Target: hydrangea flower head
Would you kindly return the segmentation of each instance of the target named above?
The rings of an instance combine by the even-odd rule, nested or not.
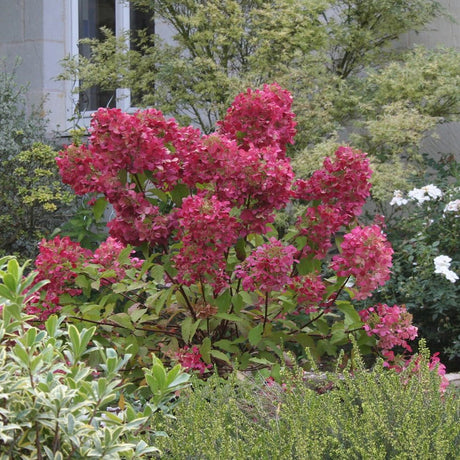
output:
[[[363,227],[356,227],[349,233],[344,235],[344,239],[341,245],[341,253],[333,257],[331,265],[338,275],[346,277],[353,276],[355,279],[355,298],[359,301],[370,296],[373,290],[382,285],[390,278],[390,269],[392,265],[392,259],[393,249],[378,225]]]
[[[376,335],[378,339],[377,347],[386,352],[391,350],[394,346],[401,346],[407,350],[413,351],[407,342],[413,340],[417,337],[418,329],[412,323],[412,315],[408,313],[405,306],[394,305],[392,308],[385,304],[378,304],[373,307],[359,311],[361,319],[365,324],[364,329],[369,336]]]
[[[245,260],[241,265],[237,266],[235,273],[237,277],[242,279],[243,289],[250,291],[260,290],[265,293],[273,291],[283,291],[291,280],[290,276],[297,251],[295,247],[291,245],[286,246],[280,241],[275,238],[270,238],[269,242],[260,246],[249,256]]]
[[[291,110],[292,98],[290,93],[275,83],[270,85],[265,84],[262,89],[253,90],[249,89],[245,92],[238,95],[228,110],[224,119],[218,123],[220,133],[232,139],[236,140],[243,149],[249,149],[251,145],[260,148],[271,146],[279,147],[280,156],[284,155],[287,143],[293,144],[296,132],[295,127],[294,114]]]
[[[197,346],[193,346],[191,349],[187,346],[185,346],[176,353],[175,358],[180,364],[184,369],[191,371],[195,370],[202,374],[208,369],[213,367],[211,364],[207,365],[202,359],[202,356]]]
[[[361,214],[363,206],[370,193],[371,185],[370,180],[372,172],[367,154],[349,147],[340,147],[335,153],[333,158],[328,157],[324,160],[323,168],[318,170],[307,180],[300,180],[296,182],[296,198],[307,201],[318,201],[322,204],[334,207],[342,214],[347,217],[347,223]]]
[[[444,215],[447,213],[453,213],[458,214],[460,211],[460,199],[456,199],[458,200],[449,201],[451,202],[447,203],[444,209],[443,213]]]

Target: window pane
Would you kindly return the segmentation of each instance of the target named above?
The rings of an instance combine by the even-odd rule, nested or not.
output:
[[[145,33],[152,36],[155,32],[155,28],[154,19],[151,12],[141,9],[137,9],[132,5],[130,5],[130,26],[131,36],[133,39],[130,43],[130,48],[137,51],[141,51],[136,41],[141,34]],[[143,92],[139,91],[131,91],[131,106],[135,107],[139,106],[142,100]]]
[[[99,39],[103,36],[100,31],[101,27],[106,27],[115,33],[115,0],[79,0],[79,39],[86,38],[93,38]],[[115,91],[103,91],[98,87],[94,86],[85,91],[80,93],[79,102],[79,108],[81,112],[95,110],[100,107],[115,107],[116,102],[115,95]],[[79,51],[82,56],[90,57],[90,46],[79,44]]]

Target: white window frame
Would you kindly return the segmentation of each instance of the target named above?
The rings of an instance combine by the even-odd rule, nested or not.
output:
[[[68,29],[67,40],[69,44],[68,48],[71,56],[79,56],[78,44],[79,40],[79,13],[78,0],[69,0],[70,4],[69,13],[70,11],[70,18],[68,18]],[[115,32],[116,36],[120,36],[125,32],[130,30],[130,4],[125,0],[115,0]],[[69,95],[66,109],[67,121],[67,128],[70,129],[74,128],[76,123],[68,120],[75,116],[75,110],[79,103],[78,84],[77,80],[73,85],[69,82],[67,89]],[[115,90],[116,103],[116,107],[124,111],[132,111],[136,110],[131,104],[131,92],[129,88],[119,88]],[[78,125],[88,128],[91,120],[91,116],[95,110],[81,112],[81,117],[78,121]]]

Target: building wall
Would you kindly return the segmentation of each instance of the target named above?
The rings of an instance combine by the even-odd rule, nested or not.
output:
[[[427,27],[427,30],[417,33],[413,32],[406,34],[401,41],[404,47],[410,47],[419,44],[431,49],[442,47],[453,47],[460,51],[460,0],[441,0],[440,2],[452,19],[439,18]],[[454,154],[457,160],[460,160],[460,123],[456,122],[452,122],[443,124],[437,128],[435,137],[430,137],[425,140],[423,146],[423,150],[434,155],[441,153]]]
[[[451,17],[451,20],[444,18],[438,18],[423,31],[417,33],[411,32],[402,37],[401,42],[405,47],[410,47],[416,44],[421,44],[431,49],[439,47],[454,47],[460,50],[460,0],[440,0],[440,3]]]
[[[20,64],[16,72],[17,82],[21,84],[29,84],[29,96],[31,104],[39,104],[45,97],[44,112],[48,114],[50,130],[63,129],[68,114],[66,110],[66,83],[55,81],[55,77],[61,71],[59,61],[70,52],[68,34],[69,0],[0,0],[0,58],[4,59],[9,70],[13,68],[18,56],[20,56]]]
[[[48,113],[50,132],[57,131],[63,132],[68,128],[67,121],[72,115],[73,108],[70,82],[55,81],[56,76],[61,72],[60,62],[66,55],[75,53],[72,47],[72,32],[71,10],[77,6],[77,0],[0,0],[0,58],[5,57],[11,69],[17,56],[21,56],[22,62],[17,71],[17,79],[19,83],[30,83],[30,103],[38,103],[46,96],[44,111]],[[449,21],[443,18],[436,20],[424,32],[407,34],[401,38],[400,44],[405,47],[422,44],[431,48],[442,45],[460,48],[460,0],[441,0],[442,4],[457,22]],[[428,140],[426,146],[431,151],[435,151],[441,146],[441,150],[452,152],[457,149],[460,142],[460,124],[449,123],[439,129],[440,140]],[[165,25],[160,23],[157,27],[157,32],[168,37],[170,33]]]

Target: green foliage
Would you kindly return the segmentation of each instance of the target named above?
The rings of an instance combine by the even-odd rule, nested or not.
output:
[[[235,366],[248,370],[263,369],[267,376],[277,374],[285,351],[294,351],[300,361],[305,358],[303,350],[307,345],[315,358],[326,366],[335,359],[341,349],[348,349],[352,339],[356,340],[362,352],[368,355],[377,341],[362,329],[363,323],[350,300],[337,300],[346,279],[332,277],[327,280],[328,293],[335,293],[328,303],[330,309],[318,312],[291,314],[297,304],[294,291],[274,292],[266,296],[262,305],[260,293],[242,291],[240,285],[231,287],[216,296],[209,285],[200,283],[189,287],[166,282],[176,274],[167,255],[152,254],[139,269],[127,268],[122,279],[114,280],[115,271],[92,263],[75,269],[78,274],[74,284],[83,291],[80,296],[60,295],[61,313],[77,323],[98,324],[97,337],[104,345],[120,349],[131,347],[134,356],[127,365],[132,380],[142,378],[142,367],[154,366],[150,352],[161,353],[164,360],[178,361],[177,353],[183,349],[197,347],[202,359],[201,364],[210,366],[215,365],[221,373],[230,373]],[[320,261],[306,258],[299,265],[299,273],[307,274],[320,268]],[[114,265],[128,267],[131,263],[129,256],[131,247],[121,252]],[[227,264],[234,266],[239,263],[237,249],[231,248]],[[256,244],[256,235],[251,235],[248,244]]]
[[[64,70],[60,78],[81,80],[83,89],[95,85],[112,90],[118,87],[130,87],[141,105],[152,105],[173,116],[182,124],[192,122],[206,132],[213,131],[216,120],[221,119],[234,96],[245,89],[276,81],[293,94],[299,133],[291,153],[298,158],[297,168],[305,176],[314,169],[315,155],[324,151],[323,145],[340,138],[371,154],[376,172],[373,194],[379,200],[388,200],[388,190],[398,188],[423,165],[420,155],[421,142],[440,123],[458,118],[459,106],[458,89],[460,72],[458,50],[402,50],[394,46],[394,41],[407,31],[423,29],[433,18],[443,13],[436,0],[301,0],[275,0],[271,1],[251,0],[174,1],[130,0],[133,5],[145,9],[172,28],[174,42],[164,44],[158,36],[138,35],[136,49],[129,49],[125,36],[117,38],[106,29],[103,41],[87,40],[93,53],[90,59],[69,57],[63,61]]]
[[[456,458],[460,443],[460,406],[458,395],[450,391],[444,395],[439,394],[439,377],[428,369],[426,349],[421,353],[419,370],[407,369],[401,374],[383,368],[381,361],[372,371],[365,370],[359,360],[339,374],[306,373],[296,368],[286,368],[281,374],[282,385],[271,382],[256,381],[241,374],[234,374],[227,380],[214,376],[206,382],[193,381],[193,391],[182,397],[174,412],[176,419],[163,419],[163,428],[170,436],[159,441],[166,458],[239,459],[243,458],[312,459],[357,459],[366,458],[445,459]]]
[[[106,223],[104,220],[104,213],[107,204],[106,200],[98,201],[91,208],[83,199],[82,202],[71,217],[60,227],[56,228],[53,234],[57,234],[70,237],[72,241],[76,241],[80,243],[82,247],[95,250],[102,241],[106,239],[107,233]]]
[[[46,119],[41,108],[29,107],[27,100],[27,88],[16,84],[14,71],[10,74],[5,67],[0,72],[0,254],[19,254],[23,259],[36,255],[38,241],[51,233],[55,226],[63,221],[73,202],[73,193],[61,182],[55,162],[56,152],[48,145],[44,144]]]
[[[131,354],[121,356],[112,348],[104,348],[94,340],[95,327],[79,329],[73,325],[63,326],[63,319],[52,315],[41,329],[31,326],[30,319],[22,313],[22,308],[38,285],[30,289],[34,274],[23,277],[25,266],[20,267],[15,258],[2,258],[0,262],[0,303],[2,307],[0,325],[0,459],[20,458],[29,459],[43,458],[54,459],[70,458],[105,459],[124,459],[147,458],[159,450],[152,445],[158,433],[152,429],[151,416],[157,410],[168,411],[177,391],[186,388],[189,377],[179,366],[167,372],[159,360],[155,360],[154,368],[145,370],[145,377],[148,382],[147,392],[142,388],[128,391],[126,382],[120,377]]]

